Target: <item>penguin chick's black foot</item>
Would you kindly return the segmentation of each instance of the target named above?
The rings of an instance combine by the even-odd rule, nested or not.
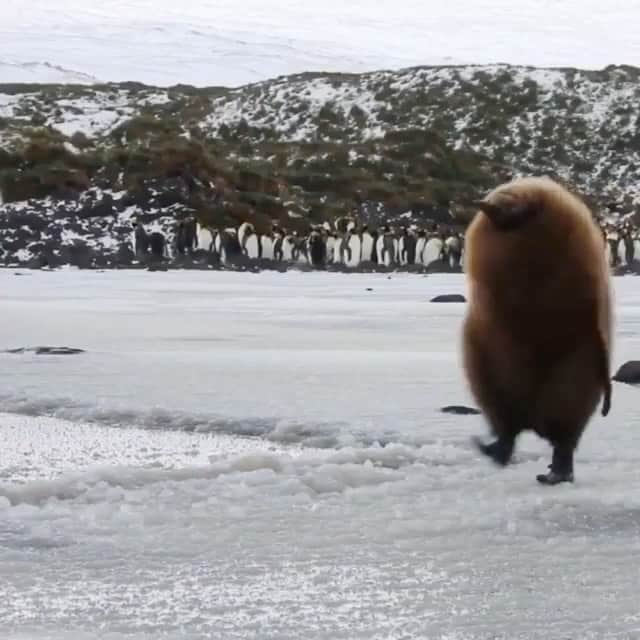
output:
[[[539,474],[536,478],[539,483],[550,486],[559,484],[563,482],[574,482],[573,463],[573,449],[569,447],[554,446],[552,462],[549,466],[549,472],[545,474]]]
[[[536,476],[537,481],[541,484],[550,486],[562,483],[563,482],[574,482],[574,476],[572,472],[564,473],[559,473],[552,470],[545,474],[540,474]]]
[[[488,457],[500,466],[505,466],[510,462],[514,446],[513,440],[498,439],[490,443],[485,443],[478,437],[473,437],[472,441],[475,447],[483,454]]]

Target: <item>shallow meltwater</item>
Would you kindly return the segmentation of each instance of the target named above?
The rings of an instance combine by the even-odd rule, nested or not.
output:
[[[484,435],[483,416],[441,413],[443,405],[472,405],[459,365],[458,336],[465,305],[428,303],[436,293],[465,293],[462,277],[313,274],[154,273],[37,273],[25,280],[0,271],[0,283],[6,296],[2,349],[33,345],[64,345],[87,350],[75,355],[0,354],[0,567],[0,636],[12,639],[291,638],[429,638],[455,640],[579,638],[632,638],[640,633],[637,594],[640,570],[632,560],[640,551],[640,437],[636,388],[616,384],[610,416],[593,418],[576,457],[576,483],[542,488],[534,479],[549,464],[549,446],[528,433],[520,440],[514,464],[504,470],[492,466],[470,446],[471,435]],[[616,279],[617,323],[616,365],[639,349],[640,298],[630,279]]]

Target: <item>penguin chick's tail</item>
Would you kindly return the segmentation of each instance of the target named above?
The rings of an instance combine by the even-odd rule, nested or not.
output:
[[[612,386],[610,380],[606,379],[604,387],[604,394],[602,407],[601,412],[602,416],[607,416],[610,410],[611,404],[611,398]]]
[[[610,376],[608,353],[602,334],[599,334],[598,339],[599,347],[598,351],[599,355],[599,368],[604,392],[601,412],[602,416],[606,416],[609,413],[611,406],[612,386]]]

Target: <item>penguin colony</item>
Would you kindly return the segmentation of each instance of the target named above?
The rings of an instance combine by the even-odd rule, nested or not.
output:
[[[301,235],[276,225],[267,233],[259,234],[251,223],[246,222],[235,228],[214,229],[201,226],[194,218],[177,221],[173,233],[167,236],[160,230],[134,222],[130,245],[135,257],[144,261],[148,256],[158,260],[170,259],[199,252],[206,255],[210,263],[228,266],[258,264],[264,267],[271,264],[307,265],[317,269],[335,265],[347,269],[370,265],[378,265],[386,267],[415,266],[440,270],[460,271],[463,267],[465,252],[465,237],[460,231],[434,224],[427,229],[414,226],[395,228],[387,225],[371,230],[366,224],[358,228],[353,218],[339,218],[333,225],[327,222],[320,226],[314,226],[307,235]],[[606,243],[607,260],[611,267],[622,272],[629,270],[637,272],[640,267],[640,231],[626,221],[619,225],[604,222],[600,228]]]
[[[354,220],[340,217],[332,226],[329,222],[313,227],[307,235],[290,232],[275,224],[268,233],[258,234],[251,223],[245,222],[237,228],[213,229],[201,226],[194,218],[177,222],[172,241],[158,237],[159,231],[149,231],[141,224],[134,222],[131,243],[132,250],[139,260],[151,256],[157,259],[169,259],[182,255],[204,252],[212,263],[232,266],[263,262],[308,265],[315,268],[324,268],[330,265],[340,265],[346,269],[374,264],[390,267],[413,265],[427,267],[432,266],[456,271],[461,269],[464,249],[463,237],[460,232],[434,225],[428,230],[415,227],[394,228],[388,225],[372,231],[366,224],[358,229]]]
[[[607,415],[611,402],[610,363],[612,324],[610,281],[605,238],[584,202],[551,179],[531,177],[512,181],[496,188],[477,204],[479,209],[466,233],[466,270],[469,287],[469,304],[463,330],[464,367],[472,391],[489,424],[495,439],[489,443],[474,439],[477,449],[501,466],[510,462],[519,433],[530,429],[553,445],[553,453],[549,471],[536,477],[540,483],[550,485],[574,480],[573,456],[585,428],[602,399],[602,415]]]

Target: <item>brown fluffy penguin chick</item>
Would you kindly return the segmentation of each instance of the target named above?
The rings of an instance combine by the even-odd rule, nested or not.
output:
[[[463,331],[464,366],[471,390],[490,425],[495,440],[488,445],[475,438],[476,446],[498,464],[505,465],[510,461],[517,437],[523,430],[533,430],[553,446],[553,455],[549,472],[536,478],[545,485],[573,480],[573,457],[583,431],[603,397],[602,415],[608,415],[611,399],[610,366],[611,332],[611,308],[610,279],[603,237],[588,208],[580,199],[549,178],[530,177],[514,180],[498,187],[477,204],[479,209],[466,233],[466,269],[469,287],[469,305]]]

